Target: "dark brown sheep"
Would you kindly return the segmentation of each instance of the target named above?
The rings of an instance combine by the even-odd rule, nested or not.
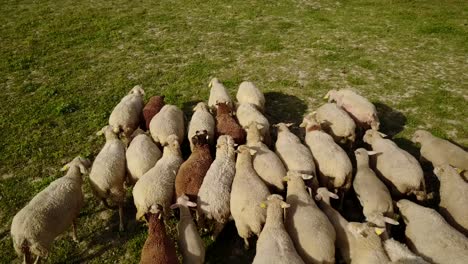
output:
[[[146,128],[144,129],[149,129],[149,125],[151,121],[151,120],[161,109],[165,104],[164,100],[165,96],[164,95],[162,96],[154,96],[150,98],[148,102],[143,109],[143,114],[145,122]]]
[[[240,125],[237,120],[233,117],[232,113],[232,109],[230,107],[227,103],[217,103],[216,126],[216,137],[223,135],[230,135],[234,140],[236,144],[240,145],[245,144],[246,140],[246,133],[244,129]]]
[[[141,254],[140,264],[175,264],[179,263],[176,253],[176,250],[174,242],[171,239],[166,233],[165,225],[161,216],[162,208],[157,208],[156,206],[152,206],[151,210],[146,216],[148,223],[149,227],[148,232],[148,237],[143,247]]]
[[[185,194],[190,198],[190,201],[196,202],[197,198],[198,192],[203,182],[203,180],[213,160],[210,151],[210,147],[207,140],[207,131],[203,130],[202,132],[196,130],[196,135],[191,138],[194,145],[193,151],[189,158],[182,164],[178,171],[175,182],[175,192],[177,198]]]

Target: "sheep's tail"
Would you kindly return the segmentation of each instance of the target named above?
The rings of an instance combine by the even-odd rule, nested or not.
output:
[[[22,253],[24,261],[23,262],[23,263],[27,264],[31,264],[35,261],[33,261],[33,257],[31,253],[29,244],[27,240],[25,238],[21,244],[21,246],[19,250]],[[18,252],[18,249],[17,250]]]

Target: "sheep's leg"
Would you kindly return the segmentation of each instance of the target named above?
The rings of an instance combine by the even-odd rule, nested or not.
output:
[[[101,199],[105,207],[109,209],[114,210],[118,208],[117,206],[110,206],[105,198],[103,198]]]
[[[72,237],[73,241],[78,242],[77,231],[76,232],[77,227],[76,220],[73,220],[72,225]]]
[[[40,256],[37,256],[35,261],[34,264],[39,264],[40,262]]]
[[[249,248],[249,243],[248,238],[244,238],[244,246],[245,250],[248,250]]]
[[[123,204],[121,204],[123,203],[119,204],[119,231],[124,231],[124,227],[123,210]]]
[[[223,229],[225,225],[225,223],[222,223],[216,222],[214,230],[212,237],[212,240],[216,240],[216,239]]]

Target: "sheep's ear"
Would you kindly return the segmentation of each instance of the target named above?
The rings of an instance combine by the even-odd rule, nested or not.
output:
[[[61,171],[65,171],[69,169],[69,164],[67,164],[63,166],[60,170]]]
[[[330,95],[330,91],[328,92],[327,93],[323,98],[327,100],[328,100]]]
[[[285,209],[283,208],[289,208],[290,206],[291,205],[285,202],[281,202],[281,208]]]
[[[461,175],[464,171],[464,169],[459,168],[455,168],[458,174]]]
[[[82,164],[80,164],[78,165],[81,173],[84,174],[88,173],[88,171],[86,167]]]
[[[256,126],[258,130],[260,130],[264,128],[265,127],[261,124],[257,124],[257,126]]]
[[[294,123],[289,123],[285,124],[287,127],[290,127],[294,125]]]
[[[310,187],[306,186],[306,188],[310,196],[312,197],[313,193],[312,195],[312,189]]]
[[[381,137],[386,138],[384,137],[389,137],[387,135],[381,132],[377,131]]]
[[[97,132],[96,135],[99,136],[103,135],[103,131],[101,130]]]
[[[328,192],[330,198],[335,199],[339,199],[339,196],[337,194],[330,192]]]
[[[299,126],[299,127],[304,128],[306,127],[306,123],[304,122],[302,122]]]
[[[197,207],[197,204],[195,202],[187,201],[186,204],[188,207]]]
[[[263,208],[267,208],[267,207],[266,203],[262,202],[261,204],[260,202],[260,207]]]
[[[375,227],[374,230],[375,233],[380,236],[382,234],[385,232],[385,228],[381,228]]]
[[[236,147],[240,145],[236,143],[235,142],[233,146]]]
[[[384,221],[389,224],[395,225],[399,225],[399,222],[393,219],[388,217],[384,217]]]
[[[250,149],[249,148],[249,152],[252,156],[256,154],[258,152],[256,150]]]
[[[275,127],[279,127],[279,125],[278,124],[274,124],[271,126]]]
[[[209,88],[212,88],[213,84],[212,86],[212,81],[210,81],[208,85]],[[215,102],[218,103],[218,101]]]
[[[377,155],[382,153],[381,152],[373,151],[367,151],[367,153],[369,156],[373,155]]]
[[[170,207],[170,209],[175,209],[179,207],[179,204],[175,203],[177,204],[172,204]]]
[[[313,175],[305,174],[301,174],[302,179],[305,180],[309,180],[313,178]]]
[[[283,176],[283,181],[287,182],[288,180],[289,182],[290,178],[289,176],[285,176],[284,178]]]

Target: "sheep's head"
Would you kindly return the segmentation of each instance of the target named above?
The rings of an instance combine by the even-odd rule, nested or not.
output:
[[[298,179],[301,179],[305,181],[308,180],[312,179],[314,177],[313,175],[305,174],[295,171],[288,171],[286,176],[282,179],[285,181],[290,181]]]
[[[198,205],[195,203],[190,201],[188,196],[184,194],[177,198],[176,203],[170,206],[171,209],[175,209],[181,207],[195,207]]]
[[[385,228],[374,227],[370,227],[367,223],[350,222],[347,226],[347,230],[354,236],[360,238],[366,238],[369,236],[373,235],[372,233],[379,235],[385,232]]]
[[[325,94],[324,99],[328,100],[328,102],[330,102],[334,100],[337,92],[339,92],[335,89],[331,89],[333,90],[328,91],[326,95]]]
[[[180,145],[178,141],[178,136],[174,134],[172,134],[168,136],[166,140],[165,148],[167,148],[172,151],[170,152],[176,153],[180,153]]]
[[[225,102],[217,102],[216,105],[216,112],[217,116],[223,115],[224,114],[228,114],[232,116],[232,110],[230,106],[229,107],[229,103]]]
[[[163,95],[159,96],[154,96],[149,99],[148,104],[153,105],[160,105],[162,106],[166,103],[164,102],[165,96]]]
[[[144,96],[145,94],[145,93],[142,87],[143,86],[137,85],[132,88],[132,90],[128,93],[131,94],[135,95]]]
[[[379,152],[373,151],[369,151],[363,148],[359,148],[354,151],[357,163],[360,164],[368,164],[370,155],[377,155],[381,153]]]
[[[308,115],[304,116],[303,121],[300,125],[300,127],[306,128],[306,131],[320,130],[321,128],[320,124],[316,121],[315,116],[316,115],[314,111],[313,113],[307,114]]]
[[[61,171],[65,171],[74,166],[78,167],[80,170],[81,174],[85,174],[88,173],[88,170],[91,166],[91,162],[87,159],[80,156],[78,156],[75,158],[70,162],[65,165],[61,168]]]
[[[290,127],[295,124],[291,123],[281,123],[283,122],[279,123],[274,125],[273,126],[277,128],[279,132],[288,131],[289,131],[289,127]]]
[[[371,118],[371,122],[370,123],[371,129],[378,131],[380,127],[380,122],[376,114],[374,113]]]
[[[327,188],[323,187],[321,187],[317,189],[317,195],[316,193],[315,199],[318,201],[323,200],[326,204],[330,205],[330,198],[334,199],[338,199],[340,197],[334,193],[330,192]]]
[[[247,126],[243,128],[247,131],[247,142],[251,143],[255,143],[263,141],[263,137],[261,134],[261,130],[265,127],[261,124],[256,123],[258,122],[253,121]]]
[[[196,131],[196,136],[195,134],[192,138],[192,141],[193,145],[197,146],[201,146],[209,144],[208,143],[208,134],[207,130],[203,130],[201,131]]]
[[[101,130],[96,133],[97,136],[105,135],[106,140],[114,139],[118,139],[118,135],[120,131],[118,127],[114,127],[110,125],[106,125],[108,126],[104,126]]]
[[[256,154],[256,150],[255,150],[251,148],[246,145],[242,145],[238,147],[237,152],[240,154],[245,154],[247,153],[252,156]]]
[[[145,217],[146,221],[150,222],[151,225],[151,218],[156,219],[161,219],[163,212],[163,208],[160,204],[156,204],[154,205],[150,205],[152,206],[148,207],[147,214],[146,212]]]
[[[284,202],[283,197],[277,194],[272,194],[268,196],[266,201],[260,204],[260,205],[262,208],[266,208],[269,204],[279,204],[281,208],[289,208],[290,206],[288,203]]]
[[[200,110],[200,111],[204,111],[209,112],[209,110],[208,105],[204,102],[199,102],[193,109],[194,112]]]
[[[424,130],[418,130],[413,134],[413,138],[412,136],[411,141],[414,143],[421,143],[426,139],[431,137],[433,135],[429,132]]]
[[[209,88],[213,87],[213,85],[218,84],[220,84],[220,82],[218,78],[212,78],[210,81],[208,87],[209,85]]]
[[[406,224],[408,223],[408,219],[411,218],[415,217],[416,218],[421,218],[419,217],[425,213],[420,211],[422,210],[420,209],[425,209],[427,208],[418,205],[406,199],[400,199],[396,204],[399,209],[401,215],[403,219]]]
[[[439,180],[447,179],[456,177],[460,177],[459,172],[449,164],[445,164],[441,166],[436,166],[433,171]]]
[[[381,212],[373,212],[366,217],[366,221],[374,224],[375,226],[380,227],[385,227],[385,226],[387,223],[393,225],[399,225],[399,222],[389,217],[384,216]]]

